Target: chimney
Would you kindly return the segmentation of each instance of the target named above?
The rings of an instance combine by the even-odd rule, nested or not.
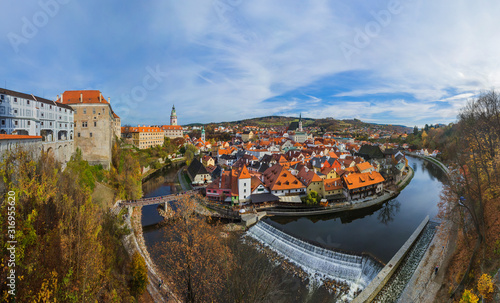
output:
[[[110,97],[108,97],[108,102],[110,105]]]
[[[100,92],[99,97],[99,101],[101,104],[102,100],[102,95]]]
[[[83,103],[83,93],[81,93],[80,96],[80,103]]]
[[[137,127],[140,127],[140,125],[137,125]]]
[[[56,101],[57,101],[61,102],[59,100],[59,95],[57,95],[57,97]]]
[[[63,103],[63,94],[61,94],[61,103]]]

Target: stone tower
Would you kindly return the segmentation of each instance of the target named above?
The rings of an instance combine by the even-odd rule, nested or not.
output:
[[[170,125],[177,125],[177,117],[175,107],[175,105],[173,105],[171,112],[170,121]]]
[[[204,143],[205,141],[205,131],[204,127],[202,127],[201,135],[201,139]]]
[[[299,125],[298,129],[299,127],[298,131],[301,132],[303,131],[302,125],[301,114],[300,112],[299,121]]]

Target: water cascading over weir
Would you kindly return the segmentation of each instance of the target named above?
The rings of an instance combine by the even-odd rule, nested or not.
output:
[[[352,296],[354,293],[363,289],[374,279],[383,267],[381,263],[374,258],[366,254],[353,254],[331,250],[313,245],[287,234],[264,222],[260,221],[247,231],[247,235],[276,252],[298,266],[312,277],[319,277],[325,279],[330,279],[347,283],[350,287],[349,295]]]

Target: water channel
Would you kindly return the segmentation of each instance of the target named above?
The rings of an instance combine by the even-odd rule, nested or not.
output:
[[[437,205],[445,176],[441,170],[432,164],[421,159],[408,157],[408,161],[414,172],[414,177],[408,186],[395,198],[380,205],[367,209],[346,213],[316,216],[294,217],[271,217],[264,219],[266,223],[277,228],[282,231],[310,243],[318,243],[325,248],[333,248],[358,254],[366,252],[385,263],[389,261],[428,214],[430,218],[435,217],[438,211]],[[179,190],[178,184],[174,183],[178,165],[164,169],[154,174],[143,185],[144,197],[151,197],[173,193]],[[145,241],[149,250],[157,243],[161,243],[161,230],[155,225],[163,219],[157,212],[156,205],[143,207],[142,221]]]

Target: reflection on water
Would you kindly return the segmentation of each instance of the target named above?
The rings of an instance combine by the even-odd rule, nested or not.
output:
[[[414,170],[415,174],[409,185],[395,198],[381,205],[355,211],[317,216],[299,217],[270,217],[265,220],[300,238],[320,243],[324,246],[358,252],[368,252],[387,263],[426,216],[435,217],[438,211],[437,206],[445,175],[442,171],[431,163],[415,158],[409,158],[409,164]]]
[[[380,222],[386,225],[394,220],[395,215],[399,212],[401,204],[397,199],[393,199],[384,204],[378,214],[378,218]]]

